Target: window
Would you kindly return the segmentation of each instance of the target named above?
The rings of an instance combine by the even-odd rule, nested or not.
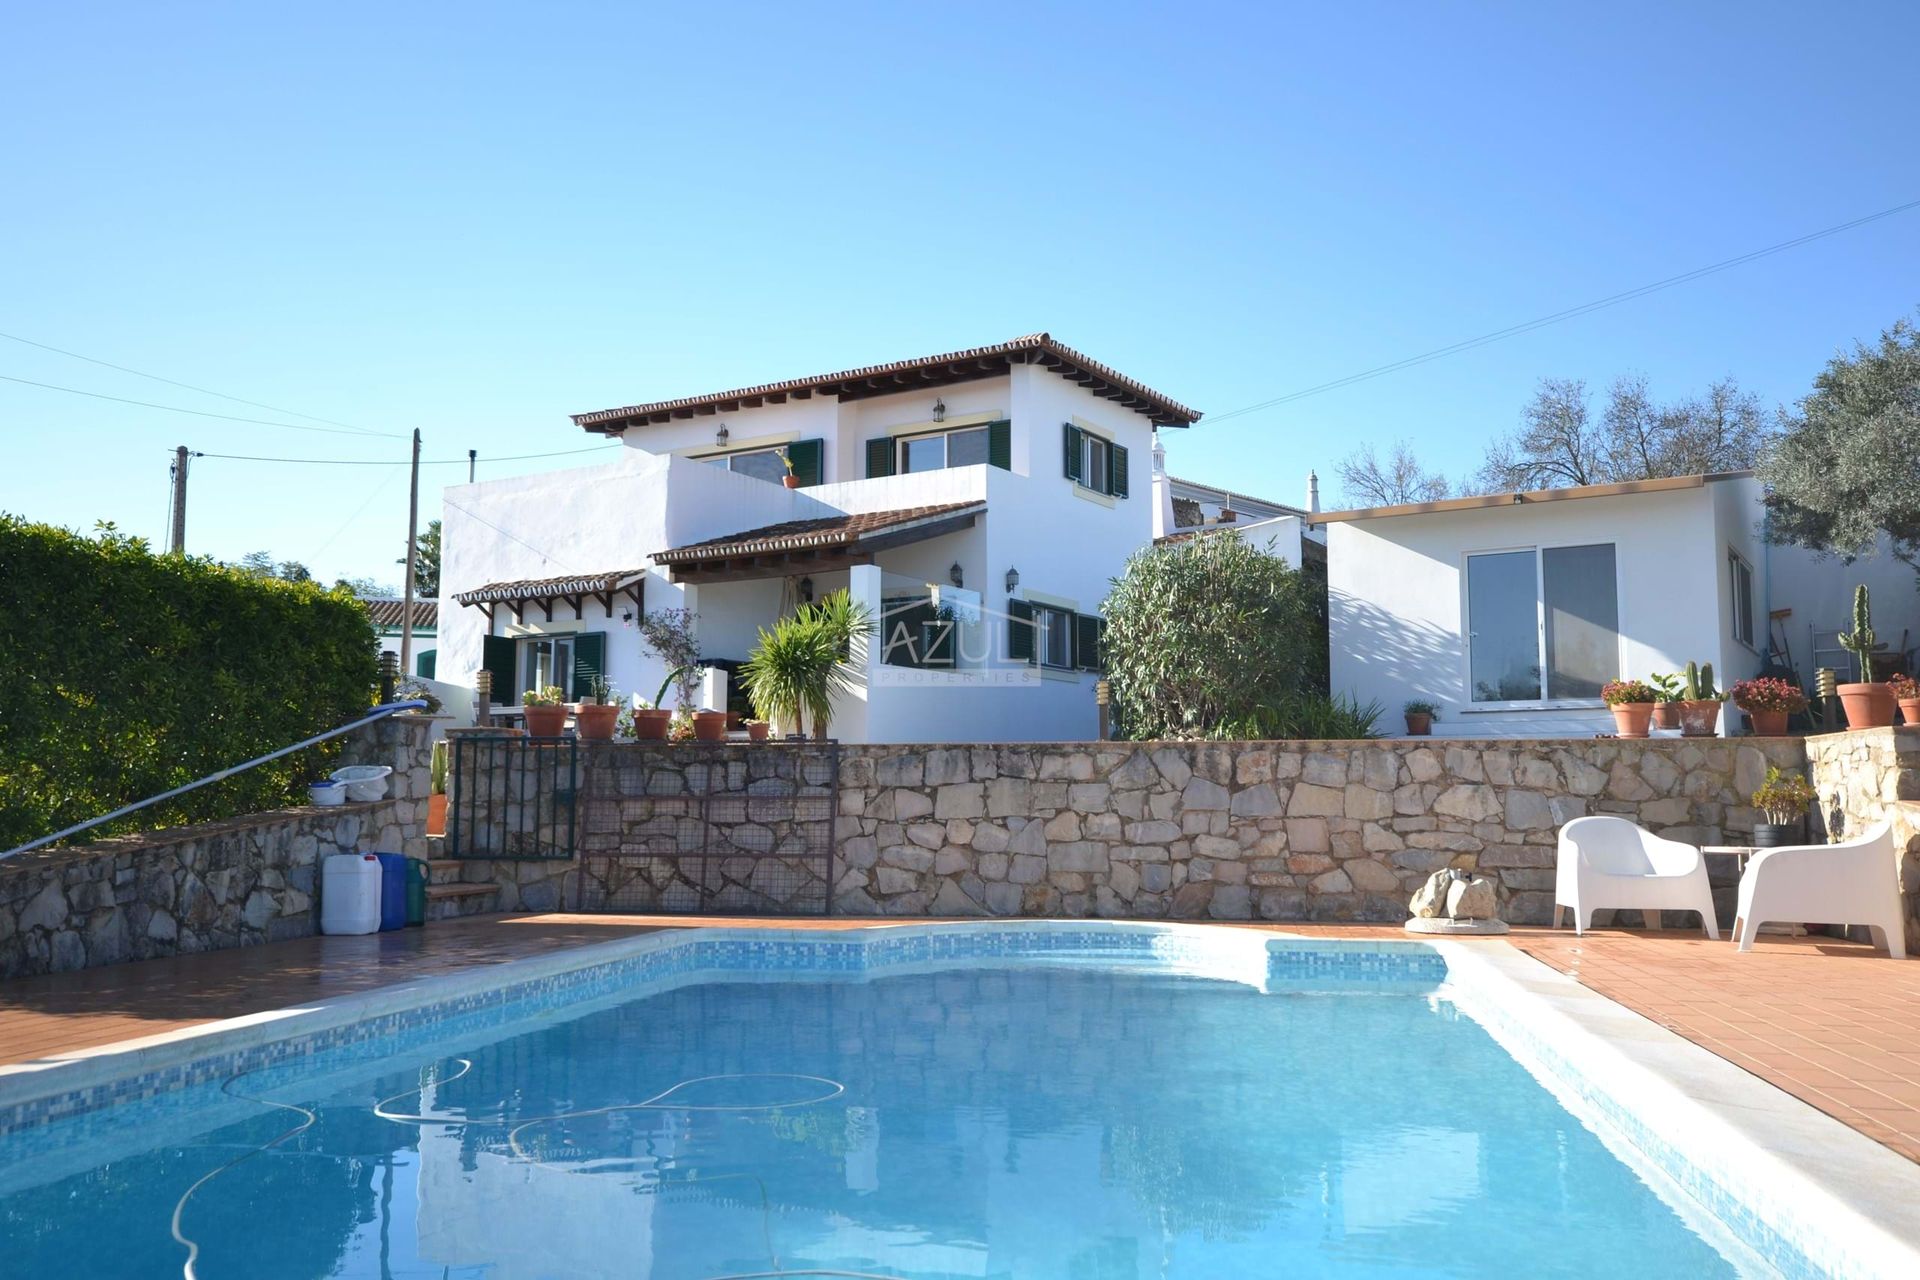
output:
[[[1041,666],[1063,669],[1073,669],[1073,645],[1074,615],[1071,611],[1050,606],[1035,605],[1033,609],[1035,636],[1035,653]]]
[[[930,435],[908,437],[900,440],[899,472],[909,473],[985,464],[989,461],[989,429],[983,426]]]
[[[781,450],[776,448],[710,456],[702,460],[713,465],[776,483],[781,483],[787,473]]]
[[[1619,640],[1614,546],[1610,544],[1470,554],[1467,559],[1467,604],[1470,699],[1476,702],[1495,702],[1598,698],[1601,686],[1618,675]]]
[[[1729,561],[1731,588],[1732,630],[1734,639],[1750,648],[1754,647],[1753,574],[1752,566],[1736,552],[1729,551]]]
[[[570,690],[573,664],[573,637],[569,636],[527,638],[520,641],[520,668],[523,677],[514,693],[516,702],[525,690],[539,690],[551,685]]]
[[[1128,454],[1126,448],[1069,422],[1064,424],[1064,475],[1082,488],[1106,495],[1123,498],[1128,496]]]

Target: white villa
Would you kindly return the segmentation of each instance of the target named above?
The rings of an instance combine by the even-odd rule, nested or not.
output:
[[[1156,428],[1191,426],[1198,412],[1039,333],[997,345],[575,416],[580,428],[620,438],[626,455],[602,466],[446,488],[438,673],[492,672],[495,704],[513,705],[527,688],[557,683],[577,695],[600,673],[626,694],[653,698],[666,668],[639,640],[640,613],[680,606],[695,611],[702,658],[727,671],[749,656],[759,630],[802,602],[845,587],[884,621],[853,694],[836,711],[831,732],[847,742],[1010,741],[1093,738],[1100,607],[1125,558],[1159,532],[1151,475]],[[704,702],[717,706],[725,695],[710,687]],[[798,487],[784,487],[789,461]]]
[[[1720,689],[1759,673],[1767,660],[1792,668],[1808,688],[1817,667],[1832,667],[1851,680],[1852,664],[1833,636],[1848,623],[1854,583],[1866,583],[1874,593],[1876,626],[1890,653],[1905,653],[1919,624],[1911,571],[1887,555],[1852,564],[1765,542],[1761,484],[1748,472],[1740,472],[1502,494],[1319,514],[1310,518],[1327,530],[1331,688],[1383,708],[1382,727],[1392,733],[1406,700],[1425,699],[1440,706],[1439,735],[1525,737],[1588,736],[1613,731],[1611,718],[1598,696],[1603,683],[1712,662]]]

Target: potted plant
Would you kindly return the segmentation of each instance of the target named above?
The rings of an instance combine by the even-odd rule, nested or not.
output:
[[[589,694],[578,703],[575,710],[576,733],[582,740],[609,741],[613,738],[620,711],[617,701],[617,692],[603,675],[595,675],[591,682]]]
[[[782,478],[783,486],[790,490],[800,488],[800,482],[795,471],[794,464],[788,450],[782,449],[778,455],[785,469],[786,474]]]
[[[1602,688],[1600,695],[1614,716],[1618,737],[1640,739],[1647,738],[1657,698],[1657,691],[1647,683],[1637,680],[1616,680],[1607,682]]]
[[[1839,644],[1855,656],[1863,681],[1838,685],[1837,692],[1844,706],[1849,729],[1887,727],[1893,723],[1897,701],[1889,684],[1872,681],[1872,664],[1876,641],[1871,621],[1869,590],[1863,583],[1856,588],[1852,630],[1838,635]]]
[[[430,757],[430,790],[425,830],[427,835],[444,835],[448,800],[449,748],[446,739],[433,744]]]
[[[773,720],[794,726],[795,735],[804,737],[810,715],[816,739],[826,739],[834,698],[853,691],[853,674],[865,661],[865,641],[875,630],[871,612],[842,589],[779,620],[771,630],[761,628],[757,645],[739,671],[752,704]]]
[[[672,712],[666,735],[668,741],[677,744],[685,743],[694,739],[696,731],[695,721],[693,713],[685,709]]]
[[[1898,705],[1903,722],[1910,726],[1920,725],[1920,682],[1906,674],[1895,674],[1888,682],[1888,686]]]
[[[1679,705],[1683,697],[1683,687],[1679,675],[1656,673],[1649,676],[1649,682],[1656,692],[1657,699],[1651,725],[1655,728],[1671,730],[1680,728]]]
[[[726,742],[728,726],[728,713],[724,711],[708,710],[696,710],[692,715],[694,738],[698,741],[711,743]]]
[[[1769,821],[1755,825],[1753,839],[1754,847],[1768,848],[1794,844],[1802,840],[1805,813],[1816,797],[1814,790],[1804,778],[1797,774],[1782,774],[1778,766],[1770,766],[1764,783],[1751,797],[1753,805],[1764,813]]]
[[[1731,701],[1751,718],[1753,734],[1759,736],[1783,736],[1787,731],[1788,716],[1806,709],[1808,698],[1798,685],[1786,679],[1765,676],[1736,682],[1730,692]]]
[[[537,738],[555,738],[563,735],[568,711],[563,690],[557,686],[547,686],[541,689],[524,691],[522,702],[528,735]]]
[[[1719,719],[1723,704],[1722,696],[1714,689],[1712,664],[1697,664],[1689,661],[1684,673],[1679,711],[1682,734],[1687,737],[1717,737]]]
[[[768,740],[771,728],[767,721],[756,718],[747,718],[742,722],[751,743],[763,743]]]
[[[1421,699],[1413,699],[1404,703],[1403,710],[1407,731],[1410,736],[1430,736],[1433,722],[1439,715],[1438,705],[1432,701]]]

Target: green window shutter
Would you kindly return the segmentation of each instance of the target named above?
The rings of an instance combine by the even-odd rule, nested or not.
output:
[[[1074,634],[1075,664],[1080,670],[1097,672],[1102,669],[1100,647],[1102,620],[1095,616],[1076,614],[1074,618]]]
[[[431,679],[435,677],[437,650],[429,649],[422,651],[416,655],[416,675],[421,678]]]
[[[819,437],[791,442],[787,448],[787,456],[792,466],[793,473],[802,488],[822,484],[824,443]]]
[[[590,695],[594,678],[605,673],[606,636],[604,632],[575,633],[573,639],[569,697],[575,701]]]
[[[1083,464],[1082,431],[1071,423],[1064,423],[1063,428],[1064,449],[1063,453],[1065,477],[1076,482],[1081,480]]]
[[[1011,453],[1010,420],[999,420],[988,423],[988,460],[990,465],[1011,471]]]
[[[1012,661],[1021,661],[1031,664],[1035,662],[1035,644],[1032,606],[1028,601],[1010,599],[1007,604],[1008,624],[1007,657]]]
[[[497,705],[514,705],[519,702],[522,690],[517,687],[518,675],[518,645],[511,637],[488,635],[483,638],[483,667],[492,677],[492,700]]]
[[[895,441],[890,437],[881,437],[866,441],[866,477],[871,478],[889,476],[895,474]]]
[[[1112,443],[1109,447],[1109,481],[1108,492],[1113,496],[1121,498],[1128,497],[1128,454],[1126,448]]]

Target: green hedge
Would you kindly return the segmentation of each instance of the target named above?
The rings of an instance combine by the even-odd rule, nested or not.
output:
[[[366,710],[376,674],[377,644],[363,606],[344,591],[249,577],[206,560],[154,555],[145,543],[105,528],[94,538],[0,514],[0,850],[30,840],[346,722]],[[278,806],[294,798],[339,748],[332,744],[254,769],[140,813],[94,833],[150,829]]]

